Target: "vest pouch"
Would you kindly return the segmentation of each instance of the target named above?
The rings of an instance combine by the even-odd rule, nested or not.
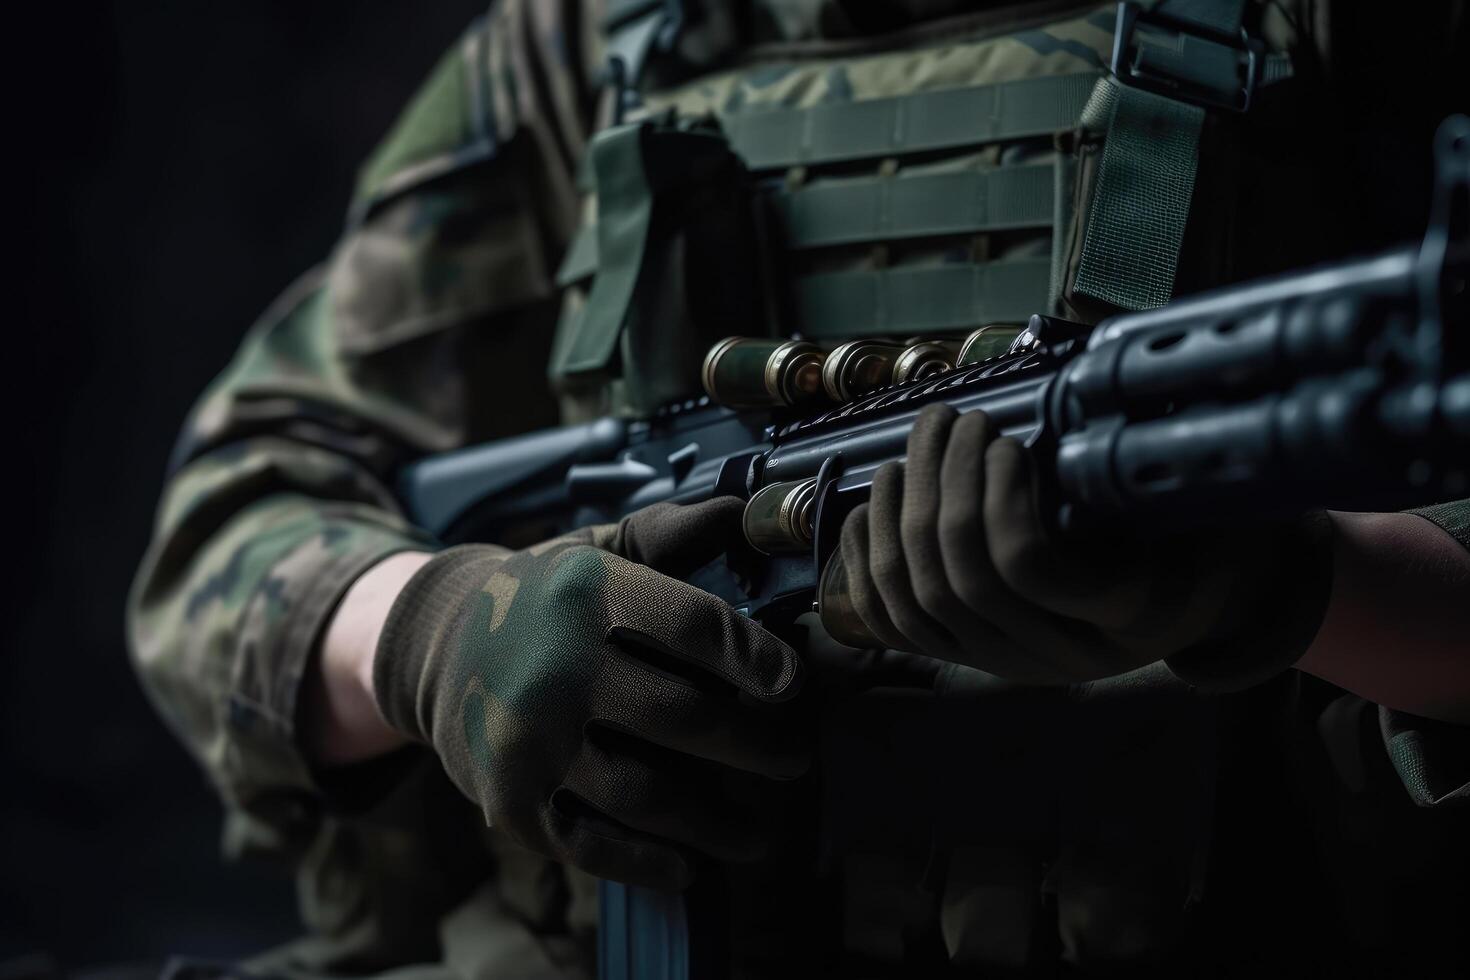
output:
[[[589,149],[599,212],[595,231],[596,273],[583,310],[563,326],[552,368],[553,383],[560,388],[583,388],[599,382],[615,386],[615,413],[646,417],[664,405],[698,395],[700,363],[711,345],[730,334],[765,335],[772,329],[763,313],[749,176],[713,122],[686,122],[663,118],[615,127],[598,134]]]

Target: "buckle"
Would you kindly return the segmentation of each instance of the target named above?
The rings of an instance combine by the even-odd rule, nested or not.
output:
[[[1248,37],[1242,28],[1235,37],[1215,30],[1203,24],[1184,20],[1158,10],[1146,11],[1136,2],[1119,3],[1111,65],[1112,75],[1122,83],[1197,105],[1243,112],[1249,109],[1262,73],[1264,48],[1260,41]]]

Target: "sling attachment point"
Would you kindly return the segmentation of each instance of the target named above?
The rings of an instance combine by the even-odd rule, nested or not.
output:
[[[1119,3],[1110,71],[1121,83],[1197,105],[1240,112],[1248,111],[1264,71],[1265,57],[1262,42],[1248,37],[1240,25],[1241,3],[1181,2],[1174,0],[1145,11],[1138,2]]]
[[[1178,259],[1193,196],[1201,135],[1207,110],[1247,111],[1264,76],[1285,77],[1286,72],[1266,71],[1267,60],[1262,43],[1246,36],[1242,23],[1244,0],[1164,0],[1145,9],[1140,3],[1124,2],[1118,8],[1110,77],[1099,84],[1083,116],[1085,124],[1103,126],[1106,136],[1074,286],[1077,293],[1129,310],[1151,309],[1167,303],[1173,296]]]

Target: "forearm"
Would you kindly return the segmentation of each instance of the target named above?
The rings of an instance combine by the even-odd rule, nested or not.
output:
[[[325,765],[348,764],[380,755],[404,744],[406,739],[386,723],[379,712],[373,689],[373,659],[390,607],[411,576],[433,556],[425,552],[401,552],[388,557],[364,573],[346,593],[332,617],[306,676],[301,721],[302,747],[314,762]]]
[[[1314,641],[1297,665],[1299,669],[1384,706],[1429,718],[1460,723],[1470,722],[1470,563],[1470,551],[1429,520],[1410,514],[1358,514],[1334,512],[1334,584],[1326,614]]]

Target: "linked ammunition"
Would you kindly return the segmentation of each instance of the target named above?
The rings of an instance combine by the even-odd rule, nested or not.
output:
[[[721,341],[711,348],[703,363],[702,378],[704,388],[714,402],[733,408],[769,407],[779,405],[797,405],[823,400],[825,396],[821,383],[821,369],[825,355],[816,345],[802,341],[761,338],[730,337]]]

